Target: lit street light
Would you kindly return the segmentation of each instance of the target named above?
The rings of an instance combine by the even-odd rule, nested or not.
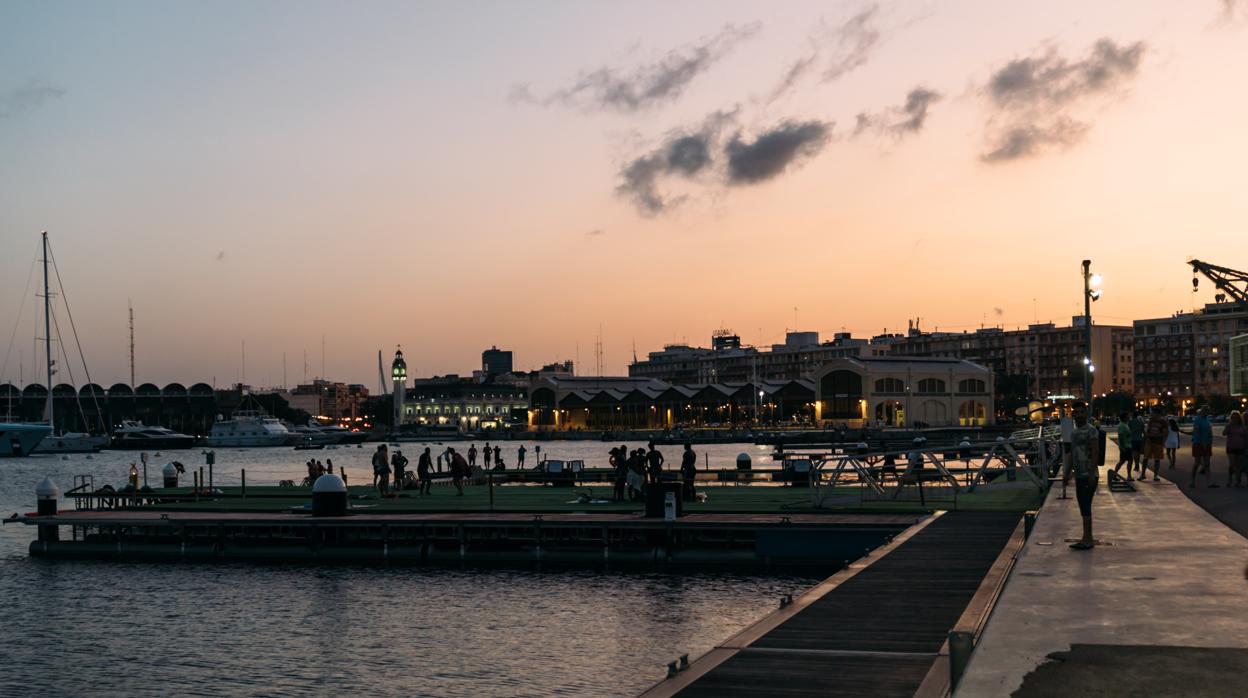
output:
[[[1092,376],[1094,369],[1092,362],[1092,334],[1091,303],[1099,299],[1103,291],[1099,288],[1104,278],[1098,273],[1094,274],[1090,270],[1091,260],[1082,260],[1082,271],[1084,283],[1084,297],[1085,311],[1084,315],[1085,331],[1085,349],[1084,364],[1086,368],[1084,372],[1084,386],[1083,394],[1088,403],[1089,411],[1091,410],[1092,396]]]

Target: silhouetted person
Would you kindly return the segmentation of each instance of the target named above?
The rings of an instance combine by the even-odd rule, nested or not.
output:
[[[501,448],[496,445],[493,450],[494,459],[496,466],[501,462]],[[501,468],[495,467],[496,471]],[[488,458],[487,460],[487,466],[488,464]]]
[[[392,458],[392,462],[394,482],[394,490],[397,491],[403,489],[404,483],[405,469],[409,462],[407,458],[402,454],[401,450],[397,450]]]
[[[374,474],[374,483],[380,495],[384,495],[389,484],[390,466],[389,467],[388,448],[383,444],[378,446],[372,458],[372,463]]]
[[[469,467],[465,459],[453,449],[448,449],[451,454],[451,472],[453,483],[457,490],[457,496],[463,496],[463,492],[464,478],[469,474]]]
[[[654,444],[650,442],[648,454],[646,452],[646,458],[648,465],[648,470],[649,482],[656,483],[660,482],[664,462],[664,458],[661,452],[657,450]]]
[[[1088,423],[1087,408],[1082,405],[1076,405],[1073,410],[1075,426],[1071,438],[1071,449],[1067,457],[1067,468],[1064,477],[1064,483],[1075,477],[1076,497],[1083,525],[1083,533],[1081,538],[1069,547],[1076,550],[1088,550],[1095,546],[1092,530],[1092,504],[1098,482],[1097,451],[1099,444],[1099,430]]]
[[[418,459],[417,474],[420,486],[419,490],[421,495],[426,495],[431,494],[431,481],[432,459],[430,450],[427,446]]]
[[[486,469],[490,468],[493,452],[489,442],[486,442],[485,446],[483,450],[483,464]]]
[[[518,447],[517,453],[517,469],[524,469],[525,463],[526,448],[523,444]]]
[[[691,444],[685,443],[680,468],[680,472],[683,482],[683,496],[686,501],[693,501],[696,497],[696,492],[694,484],[696,476],[696,452],[693,451]]]
[[[620,502],[625,501],[625,490],[628,476],[627,459],[627,451],[626,446],[622,445],[617,448],[614,448],[609,451],[609,462],[613,470],[613,488],[612,501]]]

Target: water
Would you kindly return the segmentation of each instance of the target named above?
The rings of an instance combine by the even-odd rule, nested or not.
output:
[[[10,524],[0,527],[0,588],[6,647],[0,655],[0,695],[232,695],[631,696],[663,677],[665,664],[684,652],[694,657],[774,609],[780,595],[802,591],[824,575],[764,575],[711,572],[592,571],[478,568],[260,566],[46,561],[27,557],[34,528]],[[122,483],[137,452],[103,452],[90,459],[82,455],[0,459],[0,515],[34,510],[33,488],[46,474],[67,490],[76,474],[93,473],[97,485]],[[243,467],[250,485],[302,478],[307,457],[332,458],[356,483],[371,481],[370,444],[304,453],[285,449],[217,449],[216,484],[235,484]],[[542,442],[542,451],[553,458],[584,458],[589,466],[605,465],[606,444],[595,442]],[[728,467],[738,452],[765,453],[758,446],[738,444],[703,447],[713,467]],[[149,457],[149,477],[154,484],[164,463],[175,458],[190,467],[204,462],[198,449]],[[508,465],[514,465],[517,442],[502,442]],[[680,449],[663,448],[674,468]],[[402,446],[413,462],[417,443]]]

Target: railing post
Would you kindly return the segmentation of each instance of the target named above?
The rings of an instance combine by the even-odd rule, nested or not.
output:
[[[962,675],[966,668],[974,648],[973,633],[965,631],[950,631],[948,635],[950,671],[950,690],[956,689]]]

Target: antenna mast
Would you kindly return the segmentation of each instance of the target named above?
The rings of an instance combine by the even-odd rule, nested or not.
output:
[[[132,302],[128,298],[129,328],[129,356],[130,378],[130,383],[132,387],[135,385],[135,354],[134,331],[134,316]]]
[[[50,329],[50,291],[48,275],[48,248],[47,231],[42,231],[44,282],[44,296],[46,356],[48,380],[48,390],[47,409],[49,425],[55,430],[53,409],[54,405],[53,394],[54,382],[53,378],[54,372],[54,362],[52,356],[52,339]]]

